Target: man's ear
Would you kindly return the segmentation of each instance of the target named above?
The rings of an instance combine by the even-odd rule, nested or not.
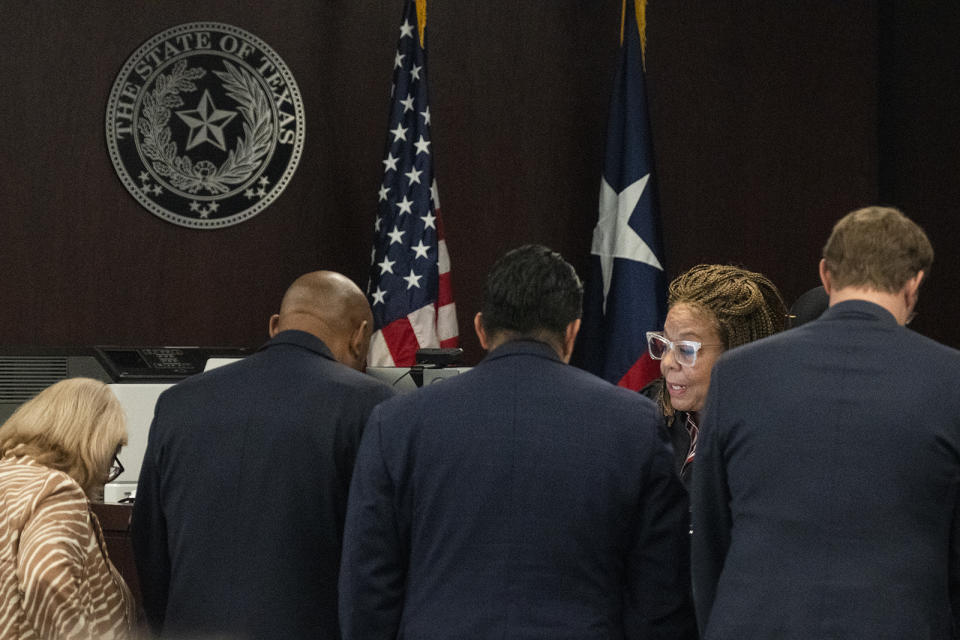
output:
[[[360,361],[364,361],[366,358],[365,347],[368,343],[367,338],[368,325],[368,320],[364,320],[359,323],[351,334],[349,339],[348,348],[353,357]]]
[[[911,287],[911,292],[914,296],[917,293],[926,275],[923,270],[919,270],[916,275],[912,279],[907,282],[908,286]]]
[[[270,318],[268,324],[268,334],[271,339],[279,332],[279,322],[280,318],[279,314],[273,314]]]
[[[908,310],[912,312],[916,305],[918,299],[919,289],[925,276],[924,270],[919,270],[915,276],[907,281],[903,287],[903,291],[905,299],[905,304]]]
[[[482,318],[482,312],[477,312],[474,318],[474,327],[481,346],[486,352],[488,349],[489,340],[483,325]]]
[[[819,263],[819,273],[821,281],[828,296],[830,295],[832,287],[831,280],[831,276],[826,264],[826,259],[821,259]]]
[[[576,338],[581,326],[581,319],[577,318],[566,326],[564,333],[563,344],[563,350],[561,356],[565,363],[569,363],[572,356]]]

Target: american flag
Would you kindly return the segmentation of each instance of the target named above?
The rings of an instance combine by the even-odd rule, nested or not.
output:
[[[458,329],[450,279],[450,263],[445,242],[433,164],[424,37],[426,22],[426,0],[406,0],[394,66],[389,125],[375,228],[370,277],[367,292],[374,318],[374,332],[367,362],[374,366],[408,366],[414,364],[416,350],[429,347],[457,347]]]

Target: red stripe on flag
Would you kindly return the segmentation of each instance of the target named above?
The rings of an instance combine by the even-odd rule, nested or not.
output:
[[[638,391],[651,381],[660,375],[660,370],[659,363],[651,359],[648,352],[644,352],[641,356],[631,367],[618,383],[618,386]]]
[[[456,336],[442,341],[440,341],[440,348],[454,348],[458,347],[458,337]]]
[[[438,294],[437,307],[441,307],[454,302],[453,298],[451,277],[450,276],[450,272],[439,274]]]
[[[414,333],[413,328],[409,320],[405,317],[397,320],[382,328],[382,334],[396,366],[411,366],[416,363],[416,352],[419,348],[419,344]]]

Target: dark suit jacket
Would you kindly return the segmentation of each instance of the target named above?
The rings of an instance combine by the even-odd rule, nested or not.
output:
[[[241,638],[338,638],[336,587],[347,492],[362,428],[374,405],[393,394],[390,388],[336,361],[320,339],[300,331],[284,331],[273,338],[261,350],[239,362],[188,379],[165,392],[158,401],[139,481],[133,516],[133,542],[147,618],[153,630],[175,637],[222,633]]]
[[[960,353],[899,326],[887,310],[865,301],[849,301],[831,306],[818,321],[725,353],[714,367],[693,473],[693,572],[697,614],[707,639],[948,638],[954,633],[960,572],[957,511],[960,470]]]
[[[688,500],[673,468],[672,453],[658,432],[659,416],[653,402],[562,363],[547,344],[516,340],[499,347],[472,371],[379,406],[372,414],[362,442],[350,494],[341,576],[341,627],[346,640],[409,639],[497,639],[685,638],[694,625],[688,594]]]

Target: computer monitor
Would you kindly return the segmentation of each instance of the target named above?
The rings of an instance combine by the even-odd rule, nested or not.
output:
[[[405,393],[411,392],[421,387],[434,384],[452,376],[458,375],[469,370],[471,367],[449,367],[433,368],[421,366],[413,367],[367,367],[366,373],[376,378],[400,392]]]

